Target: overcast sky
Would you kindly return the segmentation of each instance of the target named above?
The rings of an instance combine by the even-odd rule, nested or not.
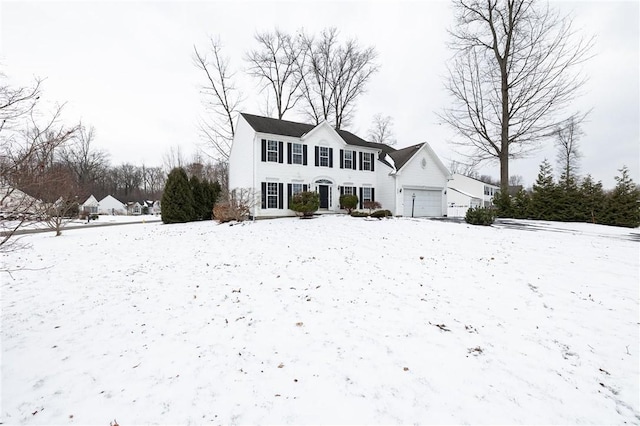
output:
[[[205,50],[210,36],[219,35],[245,95],[242,111],[259,115],[264,109],[257,81],[243,76],[245,51],[254,46],[253,33],[278,27],[290,33],[301,27],[316,33],[325,27],[336,26],[344,37],[357,37],[362,45],[373,45],[378,50],[381,67],[358,102],[355,120],[347,129],[365,138],[374,113],[393,116],[398,148],[427,140],[447,167],[452,159],[462,160],[446,141],[456,137],[435,115],[451,102],[444,91],[445,63],[451,54],[446,48],[446,30],[454,23],[449,2],[423,1],[272,2],[262,1],[194,2],[144,1],[36,2],[3,0],[0,4],[0,69],[16,84],[28,84],[36,76],[46,78],[43,97],[50,102],[66,102],[63,119],[70,124],[79,121],[96,127],[96,146],[110,152],[112,164],[162,165],[164,155],[172,146],[180,146],[184,153],[193,153],[201,142],[197,128],[198,119],[205,113],[198,90],[204,78],[192,63],[193,45]],[[595,57],[584,68],[590,79],[584,89],[584,95],[575,101],[575,109],[584,111],[594,108],[588,122],[583,127],[581,173],[590,173],[607,188],[614,187],[617,170],[627,164],[635,181],[640,182],[639,2],[552,2],[553,6],[574,14],[576,27],[596,36]],[[511,162],[510,174],[522,175],[527,186],[535,181],[540,162],[546,157],[556,166],[555,151],[550,143],[532,158]],[[498,164],[486,164],[480,171],[498,178]],[[290,112],[283,118],[295,121],[301,118]]]

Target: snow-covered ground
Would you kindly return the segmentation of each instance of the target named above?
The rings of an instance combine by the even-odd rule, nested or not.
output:
[[[161,219],[159,215],[120,215],[99,215],[97,220],[85,221],[87,220],[75,219],[70,220],[63,225],[62,233],[69,229],[82,227],[121,224],[136,223],[145,223],[149,222],[160,221]],[[26,221],[21,224],[19,228],[20,231],[29,230],[50,230],[50,229],[45,222],[37,221]],[[15,221],[5,221],[0,227],[0,231],[13,230],[19,222]]]
[[[640,324],[639,295],[640,231],[594,225],[512,221],[490,227],[405,218],[375,221],[341,216],[327,216],[309,220],[289,218],[233,225],[208,222],[174,225],[155,223],[70,230],[58,238],[49,233],[23,236],[31,248],[2,256],[1,289],[2,302],[1,367],[2,390],[0,420],[3,424],[142,424],[260,424],[467,423],[640,424],[639,379]]]

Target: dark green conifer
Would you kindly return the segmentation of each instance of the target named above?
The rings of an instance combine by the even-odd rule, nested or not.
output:
[[[193,195],[186,172],[183,168],[174,168],[169,174],[166,182],[165,187],[161,201],[161,216],[162,220],[165,224],[172,223],[181,223],[190,221],[194,217],[193,206]]]

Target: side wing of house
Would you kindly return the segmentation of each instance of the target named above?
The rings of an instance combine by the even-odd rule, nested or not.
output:
[[[243,116],[239,114],[237,119],[235,133],[230,152],[229,161],[229,189],[230,191],[254,187],[255,163],[255,149],[256,133]]]
[[[397,215],[413,217],[437,217],[446,215],[446,194],[447,182],[451,175],[427,142],[424,142],[399,169],[396,174],[396,204]]]

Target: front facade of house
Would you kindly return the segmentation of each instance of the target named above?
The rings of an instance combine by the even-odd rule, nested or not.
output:
[[[432,216],[441,216],[445,207],[443,199],[448,173],[426,143],[420,144],[409,154],[382,144],[369,143],[349,132],[334,129],[326,122],[314,125],[267,118],[243,113],[239,115],[229,161],[229,189],[250,188],[255,192],[257,199],[251,213],[253,217],[273,217],[290,216],[296,214],[288,208],[290,200],[295,193],[303,191],[316,191],[320,196],[320,213],[340,212],[339,197],[344,194],[358,195],[360,209],[364,209],[365,201],[379,201],[383,209],[387,209],[398,215],[406,214],[404,187],[411,187],[421,196],[424,191],[439,191],[438,210],[431,209]],[[437,169],[426,174],[426,164]],[[401,161],[401,168],[393,162],[397,159]]]
[[[85,215],[90,214],[95,215],[93,214],[98,214],[98,210],[99,204],[96,198],[92,195],[90,195],[90,196],[84,203],[80,205],[80,213]]]
[[[124,204],[111,195],[106,195],[99,203],[98,213],[106,215],[126,215],[126,209]]]
[[[498,186],[491,184],[457,173],[452,175],[452,179],[448,185],[448,217],[463,217],[469,208],[480,207],[489,207],[493,206],[493,199],[495,195],[499,190]]]

